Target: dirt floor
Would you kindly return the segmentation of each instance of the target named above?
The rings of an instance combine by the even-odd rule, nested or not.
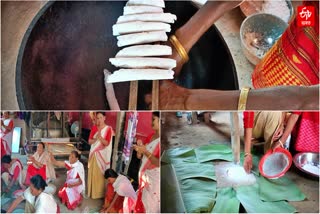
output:
[[[193,124],[189,125],[185,117],[179,118],[177,117],[175,112],[162,112],[161,115],[162,119],[161,132],[161,148],[162,152],[167,149],[181,147],[197,147],[203,145],[209,144],[214,141],[223,142],[230,142],[230,125],[225,113],[218,112],[213,114],[212,119],[216,122],[205,123],[203,117],[199,117],[200,123],[193,119]],[[288,202],[291,204],[300,212],[307,213],[319,213],[319,180],[302,173],[293,165],[287,173],[287,175],[291,180],[295,182],[305,195],[307,199],[299,202]]]

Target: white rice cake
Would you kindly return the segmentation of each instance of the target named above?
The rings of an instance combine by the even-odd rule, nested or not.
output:
[[[156,7],[165,8],[165,5],[164,0],[129,0],[126,5],[141,5],[154,6]]]
[[[169,79],[173,79],[174,71],[170,70],[158,69],[121,69],[114,72],[114,73],[109,76],[107,82],[110,83],[123,82],[127,81],[146,80],[158,80]]]
[[[172,49],[170,46],[162,45],[137,45],[135,46],[131,46],[123,49],[119,51],[116,55],[116,57],[135,57],[162,56],[168,56],[172,55]]]
[[[143,32],[150,31],[162,31],[169,32],[171,31],[171,27],[170,24],[158,22],[149,22],[135,21],[133,22],[121,23],[113,25],[113,35],[116,36],[126,34]]]
[[[174,23],[177,19],[176,15],[169,13],[145,13],[143,14],[137,14],[120,16],[117,21],[117,23],[122,23],[136,21],[159,22],[170,23]]]
[[[119,36],[117,37],[118,41],[117,43],[118,47],[121,47],[131,45],[141,44],[157,42],[163,41],[167,41],[168,39],[168,37],[165,31],[154,31],[150,32],[144,32],[140,33],[130,34]]]
[[[108,60],[112,63],[111,64],[117,67],[128,68],[142,68],[140,69],[149,68],[153,68],[168,69],[172,69],[177,66],[176,65],[176,60],[168,58],[163,58],[149,57],[143,58],[145,57],[136,57],[134,58],[111,58]]]
[[[149,6],[125,6],[123,11],[123,15],[137,14],[152,13],[163,13],[163,9],[159,7]]]

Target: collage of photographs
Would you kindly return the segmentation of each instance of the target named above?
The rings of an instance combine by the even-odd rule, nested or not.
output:
[[[299,0],[241,0],[237,1],[203,0],[118,0],[76,1],[54,0],[1,0],[1,213],[319,213],[319,176],[320,172],[319,127],[319,1]]]

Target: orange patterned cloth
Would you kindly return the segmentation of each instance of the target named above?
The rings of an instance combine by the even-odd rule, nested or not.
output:
[[[291,21],[289,26],[282,36],[270,50],[256,67],[252,75],[252,81],[254,88],[262,88],[281,85],[314,85],[319,84],[319,1],[304,1],[305,6],[315,6],[315,24],[311,27],[298,27],[296,17]]]

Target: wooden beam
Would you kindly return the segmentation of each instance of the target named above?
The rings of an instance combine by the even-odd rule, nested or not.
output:
[[[159,80],[153,80],[152,89],[152,110],[159,110]]]
[[[137,108],[137,100],[138,96],[137,98],[138,92],[138,81],[132,81],[130,82],[130,86],[129,103],[128,110],[136,110]]]

